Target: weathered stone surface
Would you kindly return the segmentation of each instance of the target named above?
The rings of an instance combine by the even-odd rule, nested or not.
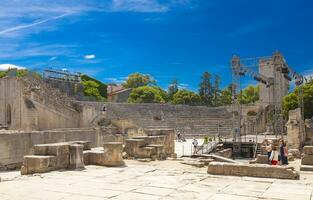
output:
[[[56,166],[60,168],[67,168],[69,165],[69,155],[70,157],[69,148],[70,144],[68,143],[53,143],[49,144],[43,144],[35,145],[34,148],[34,155],[49,155],[56,156]]]
[[[84,162],[92,165],[111,166],[121,166],[125,164],[123,160],[122,153],[122,143],[116,142],[110,142],[108,143],[104,143],[103,145],[103,149],[101,148],[97,148],[87,151],[84,152]]]
[[[213,159],[207,158],[209,159],[200,159],[199,162],[203,162],[206,166],[207,165],[212,162],[214,162],[214,159]]]
[[[72,169],[84,168],[84,161],[83,150],[84,146],[79,144],[74,144],[70,145],[70,159],[69,168]]]
[[[261,164],[268,164],[269,162],[268,156],[266,155],[264,155],[258,154],[256,159],[252,161],[250,161],[250,164],[258,163]]]
[[[122,154],[123,150],[123,148],[122,143],[118,142],[108,142],[103,144],[105,161],[105,165],[108,166],[120,166],[125,164],[123,160]]]
[[[226,148],[228,149],[224,149],[220,151],[219,151],[216,153],[215,154],[220,156],[228,158],[232,158],[232,149],[230,148]]]
[[[303,153],[309,155],[313,155],[313,146],[304,146],[303,149]]]
[[[300,149],[290,149],[289,148],[288,153],[291,153],[294,157],[295,158],[301,158],[301,154],[299,150]]]
[[[301,164],[304,165],[313,165],[313,155],[309,155],[305,154],[302,158],[301,160]]]
[[[182,163],[180,164],[190,165],[195,167],[199,167],[200,168],[205,166],[207,165],[203,162],[197,161],[183,161],[179,163]]]
[[[311,165],[301,165],[300,167],[300,171],[313,171],[313,166]]]
[[[56,156],[51,156],[33,155],[26,155],[28,156],[24,156],[23,166],[21,168],[21,174],[23,175],[36,173],[40,173],[47,172],[53,170],[57,168],[56,165],[57,165],[56,160]]]
[[[238,164],[228,163],[216,162],[212,162],[208,165],[208,169],[207,172],[211,174],[220,175],[242,176],[262,177],[267,178],[291,179],[299,179],[299,173],[294,170],[294,169],[290,167],[278,166],[273,166],[261,164]]]
[[[146,141],[143,139],[129,139],[125,140],[125,146],[124,150],[127,154],[127,155],[131,157],[135,157],[138,153],[140,150],[140,148],[145,146],[146,145],[147,145]]]

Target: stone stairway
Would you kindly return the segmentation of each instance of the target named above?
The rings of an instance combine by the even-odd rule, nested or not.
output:
[[[151,128],[144,131],[146,135],[138,136],[133,137],[129,139],[126,139],[125,144],[124,150],[128,157],[137,159],[146,158],[157,159],[162,160],[167,158],[165,157],[173,156],[174,152],[174,139],[175,137],[174,130],[166,128]]]

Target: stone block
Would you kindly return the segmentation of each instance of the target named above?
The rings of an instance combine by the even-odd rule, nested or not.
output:
[[[49,144],[43,144],[35,145],[34,148],[34,155],[47,155],[56,156],[56,166],[59,168],[68,168],[69,164],[69,155],[70,157],[69,148],[69,143],[51,143]]]
[[[88,164],[93,165],[98,165],[105,166],[105,160],[104,153],[103,151],[95,150],[92,150],[88,151],[88,153],[84,153],[84,155],[88,156]],[[84,156],[84,160],[86,159]]]
[[[131,157],[135,157],[141,147],[143,147],[147,144],[145,140],[146,139],[128,139],[126,140],[125,141],[125,146],[124,150],[127,154],[127,155]]]
[[[106,166],[120,166],[125,164],[123,160],[122,151],[123,153],[123,147],[122,143],[118,142],[106,142],[108,143],[104,143],[103,146],[104,151],[105,163]]]
[[[83,150],[84,146],[79,144],[72,144],[69,149],[70,153],[70,157],[69,166],[70,169],[75,169],[84,168],[84,161]]]
[[[301,160],[301,164],[304,165],[313,165],[313,155],[309,155],[305,154],[302,158]]]
[[[103,146],[103,150],[101,149],[94,149],[87,151],[84,152],[84,161],[89,162],[87,163],[93,165],[110,166],[121,166],[125,164],[123,160],[122,153],[122,143],[116,142],[110,142],[108,143],[104,143]]]
[[[291,179],[299,179],[299,173],[292,168],[293,167],[279,166],[272,166],[265,164],[242,164],[228,163],[216,162],[212,162],[208,165],[208,169],[207,172],[211,174],[220,175],[242,176],[260,177],[267,178]]]
[[[184,161],[179,163],[183,164],[188,165],[200,168],[206,166],[204,162],[196,161]]]
[[[269,162],[268,157],[269,156],[265,155],[258,154],[256,160],[255,158],[254,163],[264,164],[268,164]]]
[[[214,159],[208,158],[206,159],[199,159],[199,162],[201,162],[205,164],[207,166],[209,163],[214,162]]]
[[[291,153],[294,157],[295,158],[301,158],[301,154],[299,150],[300,149],[290,149],[289,148],[288,153]]]
[[[28,156],[24,156],[23,166],[21,168],[21,174],[23,175],[37,173],[42,173],[46,172],[51,171],[57,168],[56,165],[56,156],[52,156],[34,155],[26,155]]]
[[[152,145],[148,145],[147,147],[151,147],[155,148],[155,152],[154,153],[158,156],[156,157],[161,158],[162,155],[165,155],[164,146],[159,144],[150,144]]]
[[[73,144],[78,144],[83,145],[83,149],[84,151],[89,150],[91,150],[91,142],[87,141],[72,141],[68,143]]]
[[[301,165],[300,167],[300,171],[313,171],[313,166],[311,165]]]
[[[304,146],[303,149],[303,153],[309,155],[313,155],[313,146]]]

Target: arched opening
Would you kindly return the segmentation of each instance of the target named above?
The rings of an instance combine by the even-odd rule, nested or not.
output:
[[[7,105],[6,112],[6,123],[7,125],[11,125],[12,119],[11,110],[11,106],[9,105]]]

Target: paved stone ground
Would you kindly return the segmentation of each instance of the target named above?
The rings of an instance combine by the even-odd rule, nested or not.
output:
[[[0,200],[17,200],[21,199],[34,200],[42,199],[47,200],[51,199],[56,200],[95,200],[106,199],[119,200],[134,199],[138,200],[145,199],[151,200],[158,199],[164,199],[168,200],[175,199],[199,199],[222,200],[228,199],[235,200],[239,199],[246,200],[269,199],[312,200],[313,182],[313,173],[307,172],[301,174],[301,180],[284,180],[244,177],[218,176],[210,175],[206,173],[206,168],[196,168],[191,166],[180,164],[180,161],[175,161],[169,160],[165,161],[145,162],[126,160],[127,167],[113,168],[94,166],[87,166],[85,170],[79,171],[56,171],[38,175],[20,176],[18,171],[0,173],[2,180],[0,184]]]

